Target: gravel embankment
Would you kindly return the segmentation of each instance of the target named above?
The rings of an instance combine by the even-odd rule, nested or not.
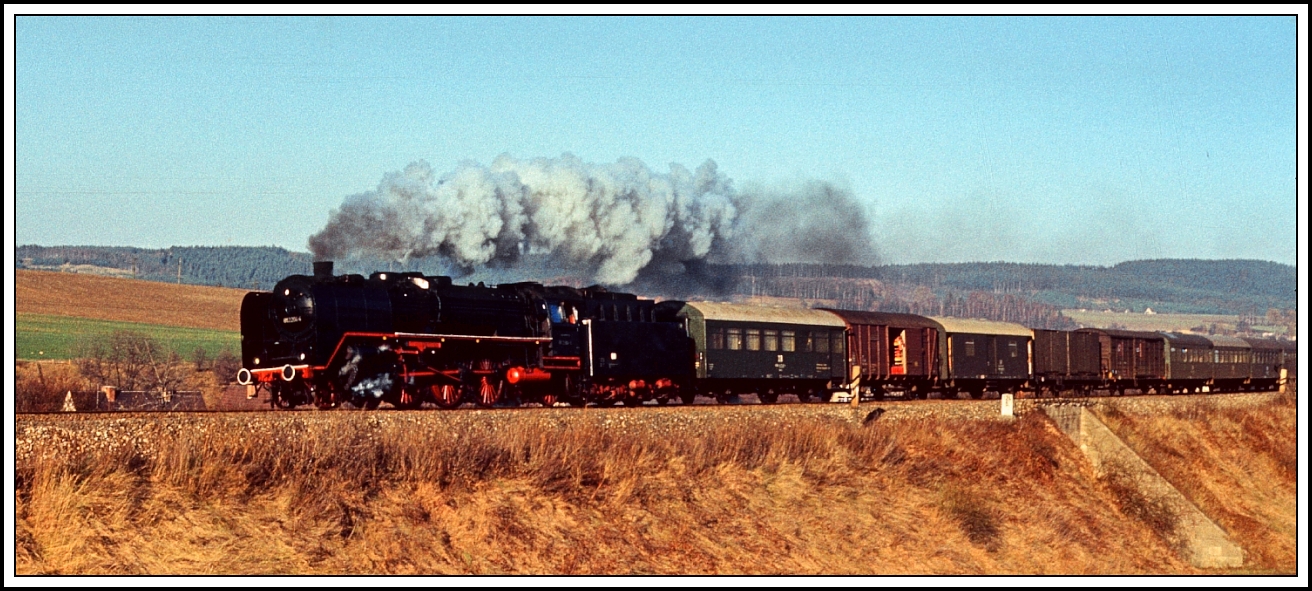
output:
[[[126,447],[147,455],[184,435],[204,435],[207,431],[229,434],[241,429],[252,437],[276,441],[305,429],[328,429],[338,424],[370,425],[381,429],[393,427],[414,428],[417,435],[536,427],[553,429],[599,426],[618,435],[628,432],[655,431],[674,437],[698,434],[714,426],[749,423],[767,431],[782,429],[799,420],[829,420],[861,422],[879,408],[878,421],[930,420],[942,421],[1002,420],[999,400],[870,401],[855,408],[847,404],[707,405],[631,408],[570,408],[480,409],[358,412],[302,410],[298,411],[227,413],[69,413],[16,416],[15,461],[20,464],[47,453],[61,455],[75,451],[105,453]],[[1141,413],[1167,412],[1205,403],[1211,408],[1267,404],[1277,393],[1251,393],[1202,396],[1142,396],[1115,398],[1016,400],[1015,411],[1020,416],[1046,404],[1113,405],[1124,412]]]

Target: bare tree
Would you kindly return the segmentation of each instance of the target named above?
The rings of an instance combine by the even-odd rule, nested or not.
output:
[[[204,371],[208,368],[210,361],[208,353],[203,346],[197,346],[192,355],[192,360],[195,366],[195,371],[198,372]]]
[[[82,375],[101,385],[112,385],[122,390],[150,389],[167,391],[174,390],[182,383],[181,358],[176,352],[166,350],[153,339],[140,333],[129,331],[117,331],[107,336],[98,336],[83,340],[75,346],[76,363]]]
[[[229,384],[235,381],[236,375],[242,366],[241,361],[230,349],[224,349],[215,359],[212,365],[212,370],[220,384]]]

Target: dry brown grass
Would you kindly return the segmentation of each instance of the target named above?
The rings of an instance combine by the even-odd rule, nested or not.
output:
[[[15,270],[15,312],[34,313],[175,326],[235,331],[239,330],[239,313],[241,300],[248,290],[173,284],[81,274],[26,270]]]
[[[99,389],[100,384],[94,383],[81,375],[75,363],[60,361],[17,361],[15,368],[14,380],[15,386],[14,399],[16,413],[29,413],[61,412],[67,392],[94,391]],[[219,409],[224,387],[210,370],[195,371],[193,364],[183,363],[174,368],[184,377],[178,389],[186,391],[200,391],[207,409]]]
[[[1278,396],[1271,404],[1260,408],[1226,407],[1204,398],[1191,399],[1191,403],[1166,414],[1138,411],[1131,406],[1101,412],[1106,423],[1158,472],[1229,533],[1245,552],[1246,570],[1264,573],[1297,573],[1297,408],[1294,394]]]
[[[16,413],[61,411],[67,392],[90,390],[96,387],[81,376],[74,364],[67,362],[34,362],[18,361],[15,366],[13,399]]]
[[[686,429],[604,428],[597,422],[545,423],[528,413],[507,413],[500,422],[443,428],[422,418],[394,423],[363,413],[286,413],[267,423],[229,414],[159,425],[170,444],[88,445],[114,436],[114,423],[84,418],[64,436],[87,440],[63,453],[17,456],[17,573],[273,574],[278,573],[580,573],[1074,574],[1193,573],[1149,527],[1120,517],[1069,441],[1038,415],[1003,422],[878,421],[866,426],[812,417],[775,429],[717,421],[713,412]]]

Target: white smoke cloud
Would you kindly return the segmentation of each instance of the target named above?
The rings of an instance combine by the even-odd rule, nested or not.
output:
[[[694,171],[672,163],[668,173],[657,173],[636,159],[624,158],[612,164],[587,164],[569,153],[558,158],[522,160],[503,154],[486,167],[470,161],[439,177],[423,160],[385,177],[375,191],[348,197],[322,230],[310,238],[310,248],[317,257],[341,259],[376,258],[401,261],[435,256],[466,270],[484,267],[513,267],[525,257],[550,260],[550,264],[610,285],[628,284],[652,263],[681,268],[680,262],[712,258],[771,262],[780,249],[759,238],[735,246],[734,236],[753,230],[742,226],[766,219],[771,225],[760,234],[780,240],[801,239],[800,245],[819,244],[789,233],[794,221],[760,213],[780,203],[805,218],[833,206],[833,192],[822,192],[818,210],[804,204],[815,196],[770,196],[752,209],[753,196],[734,192],[733,183],[709,159]],[[828,252],[795,253],[790,258],[812,262],[860,262],[833,259]],[[858,249],[869,247],[869,236],[862,216]],[[809,221],[800,228],[812,233],[822,227]],[[842,256],[849,259],[854,249],[848,248]]]

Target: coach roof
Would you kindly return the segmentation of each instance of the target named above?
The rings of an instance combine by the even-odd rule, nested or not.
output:
[[[897,328],[927,328],[940,329],[939,324],[926,317],[911,314],[876,312],[857,311],[823,308],[821,309],[834,314],[851,324],[858,325],[866,325],[887,326]]]
[[[810,325],[842,328],[846,326],[842,320],[832,313],[811,309],[766,307],[750,305],[707,302],[688,302],[679,314],[692,318],[700,317],[705,320]]]
[[[1214,347],[1237,348],[1248,349],[1252,348],[1248,342],[1240,338],[1226,335],[1208,335],[1208,338],[1212,343]]]
[[[1032,338],[1033,334],[1031,330],[1019,324],[976,319],[966,319],[951,317],[928,317],[943,327],[944,331],[948,333],[959,333],[974,334],[1020,336]]]

